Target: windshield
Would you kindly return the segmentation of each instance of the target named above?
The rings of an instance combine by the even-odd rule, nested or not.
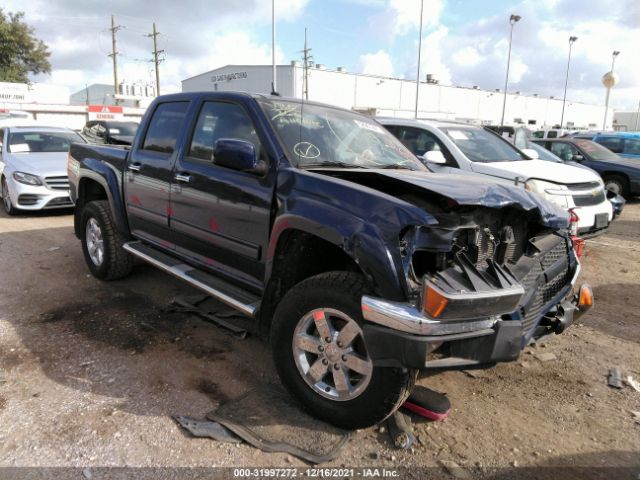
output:
[[[573,141],[578,148],[579,148],[590,158],[596,160],[618,160],[621,158],[619,156],[608,149],[602,146],[595,142],[588,140],[581,140],[577,139]]]
[[[58,152],[68,152],[71,143],[87,143],[79,134],[72,131],[67,132],[61,131],[53,131],[49,132],[39,131],[21,131],[19,132],[11,132],[8,141],[8,151],[12,153],[31,153]]]
[[[508,142],[502,139],[498,136],[481,128],[460,127],[440,127],[470,161],[484,163],[526,160],[527,158]]]
[[[300,168],[318,166],[369,168],[405,168],[415,170],[427,170],[395,137],[373,120],[357,114],[329,107],[277,100],[258,100],[274,129],[296,165]]]
[[[124,122],[120,123],[108,123],[107,126],[110,135],[134,136],[138,128],[138,124],[131,122]]]

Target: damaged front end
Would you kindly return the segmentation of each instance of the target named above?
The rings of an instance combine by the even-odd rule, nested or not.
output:
[[[399,247],[410,299],[405,304],[366,296],[362,300],[363,317],[372,323],[365,326],[368,349],[375,362],[380,365],[400,365],[413,368],[446,368],[479,366],[517,359],[522,348],[530,341],[550,333],[561,333],[571,322],[578,302],[571,292],[580,270],[569,237],[542,223],[535,210],[525,211],[512,206],[500,209],[481,207],[463,206],[437,214],[438,225],[409,227],[401,234]]]

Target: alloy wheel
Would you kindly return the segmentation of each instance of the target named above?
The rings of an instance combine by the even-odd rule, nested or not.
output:
[[[364,391],[370,382],[373,370],[373,364],[366,350],[362,331],[358,323],[343,312],[327,308],[311,310],[301,318],[294,332],[292,343],[293,354],[298,371],[309,386],[320,395],[335,401],[345,401],[354,399]]]

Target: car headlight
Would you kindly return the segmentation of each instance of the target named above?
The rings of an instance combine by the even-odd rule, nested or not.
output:
[[[544,196],[543,197],[547,200],[561,207],[565,208],[569,208],[569,198],[571,197],[571,193],[566,186],[540,180],[533,179],[525,182],[525,190]]]
[[[31,185],[42,185],[40,178],[34,175],[22,172],[13,172],[13,178],[17,181],[24,184]]]

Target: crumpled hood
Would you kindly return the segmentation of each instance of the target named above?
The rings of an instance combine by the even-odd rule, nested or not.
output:
[[[57,152],[37,153],[5,153],[5,162],[15,170],[40,176],[57,175],[66,175],[67,160],[68,152]]]
[[[504,181],[480,175],[457,175],[405,170],[366,169],[348,169],[349,175],[353,175],[353,180],[362,175],[379,175],[419,187],[425,191],[435,193],[454,201],[459,205],[478,206],[493,208],[501,208],[509,206],[517,206],[527,211],[538,209],[542,223],[552,228],[566,228],[568,224],[568,213],[559,207],[547,201],[539,195],[527,192],[524,188],[506,184]]]
[[[513,179],[520,177],[524,180],[535,178],[559,184],[583,183],[588,182],[599,181],[599,176],[593,172],[583,169],[561,163],[557,163],[541,160],[523,160],[519,161],[484,163],[476,162],[472,163],[472,167],[473,171],[484,174],[502,178]]]

